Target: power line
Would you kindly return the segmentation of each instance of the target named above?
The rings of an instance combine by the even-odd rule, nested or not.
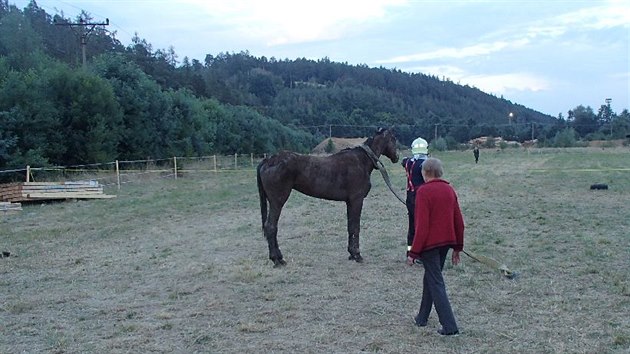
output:
[[[86,22],[83,18],[80,18],[78,22],[75,23],[67,22],[58,23],[60,22],[54,22],[55,25],[60,26],[67,26],[72,28],[76,27],[80,28],[80,42],[82,50],[82,62],[84,69],[86,66],[86,51],[87,39],[91,32],[98,26],[109,26],[109,20],[107,17],[105,22],[97,23]]]

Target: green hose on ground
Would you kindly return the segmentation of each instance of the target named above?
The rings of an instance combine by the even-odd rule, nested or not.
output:
[[[518,274],[509,269],[506,265],[499,262],[491,258],[481,255],[475,255],[471,253],[466,251],[461,251],[469,257],[478,262],[484,264],[493,269],[497,270],[504,276],[509,279],[514,279]]]

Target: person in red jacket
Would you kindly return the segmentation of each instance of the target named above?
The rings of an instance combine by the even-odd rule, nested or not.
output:
[[[449,302],[443,277],[442,272],[449,249],[453,247],[452,258],[453,265],[457,265],[460,260],[460,253],[463,249],[464,243],[464,221],[455,191],[449,183],[441,178],[443,174],[442,162],[435,158],[429,158],[422,164],[422,173],[425,183],[417,190],[415,210],[415,234],[411,249],[408,254],[407,264],[412,265],[418,260],[424,265],[423,292],[419,311],[415,318],[416,326],[426,326],[431,310],[434,304],[442,328],[437,331],[442,335],[452,335],[460,333]]]

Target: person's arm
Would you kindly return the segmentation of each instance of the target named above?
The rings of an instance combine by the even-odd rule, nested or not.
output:
[[[427,198],[425,198],[425,194],[420,189],[416,195],[416,201],[414,217],[415,224],[414,237],[411,249],[407,255],[413,259],[419,259],[428,235],[429,225],[429,207]]]
[[[456,241],[456,245],[454,249],[457,251],[463,250],[464,244],[464,231],[465,227],[462,213],[456,197],[455,202],[454,221]]]
[[[464,243],[464,231],[465,227],[462,213],[456,196],[455,199],[454,222],[456,239],[456,244],[453,249],[452,256],[452,264],[457,266],[460,262],[460,253],[463,249]]]

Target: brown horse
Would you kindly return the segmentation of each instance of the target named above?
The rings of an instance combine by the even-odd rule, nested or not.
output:
[[[378,158],[384,154],[395,164],[398,160],[395,135],[389,130],[380,128],[373,137],[367,139],[362,146],[346,149],[332,155],[324,157],[310,156],[284,151],[263,160],[257,167],[257,178],[262,218],[263,231],[268,243],[269,255],[275,266],[281,266],[286,264],[277,242],[277,227],[281,211],[293,189],[310,196],[323,199],[346,202],[347,210],[348,245],[349,259],[361,262],[359,243],[360,220],[364,198],[368,195],[371,188],[370,176],[373,170],[378,167]]]

